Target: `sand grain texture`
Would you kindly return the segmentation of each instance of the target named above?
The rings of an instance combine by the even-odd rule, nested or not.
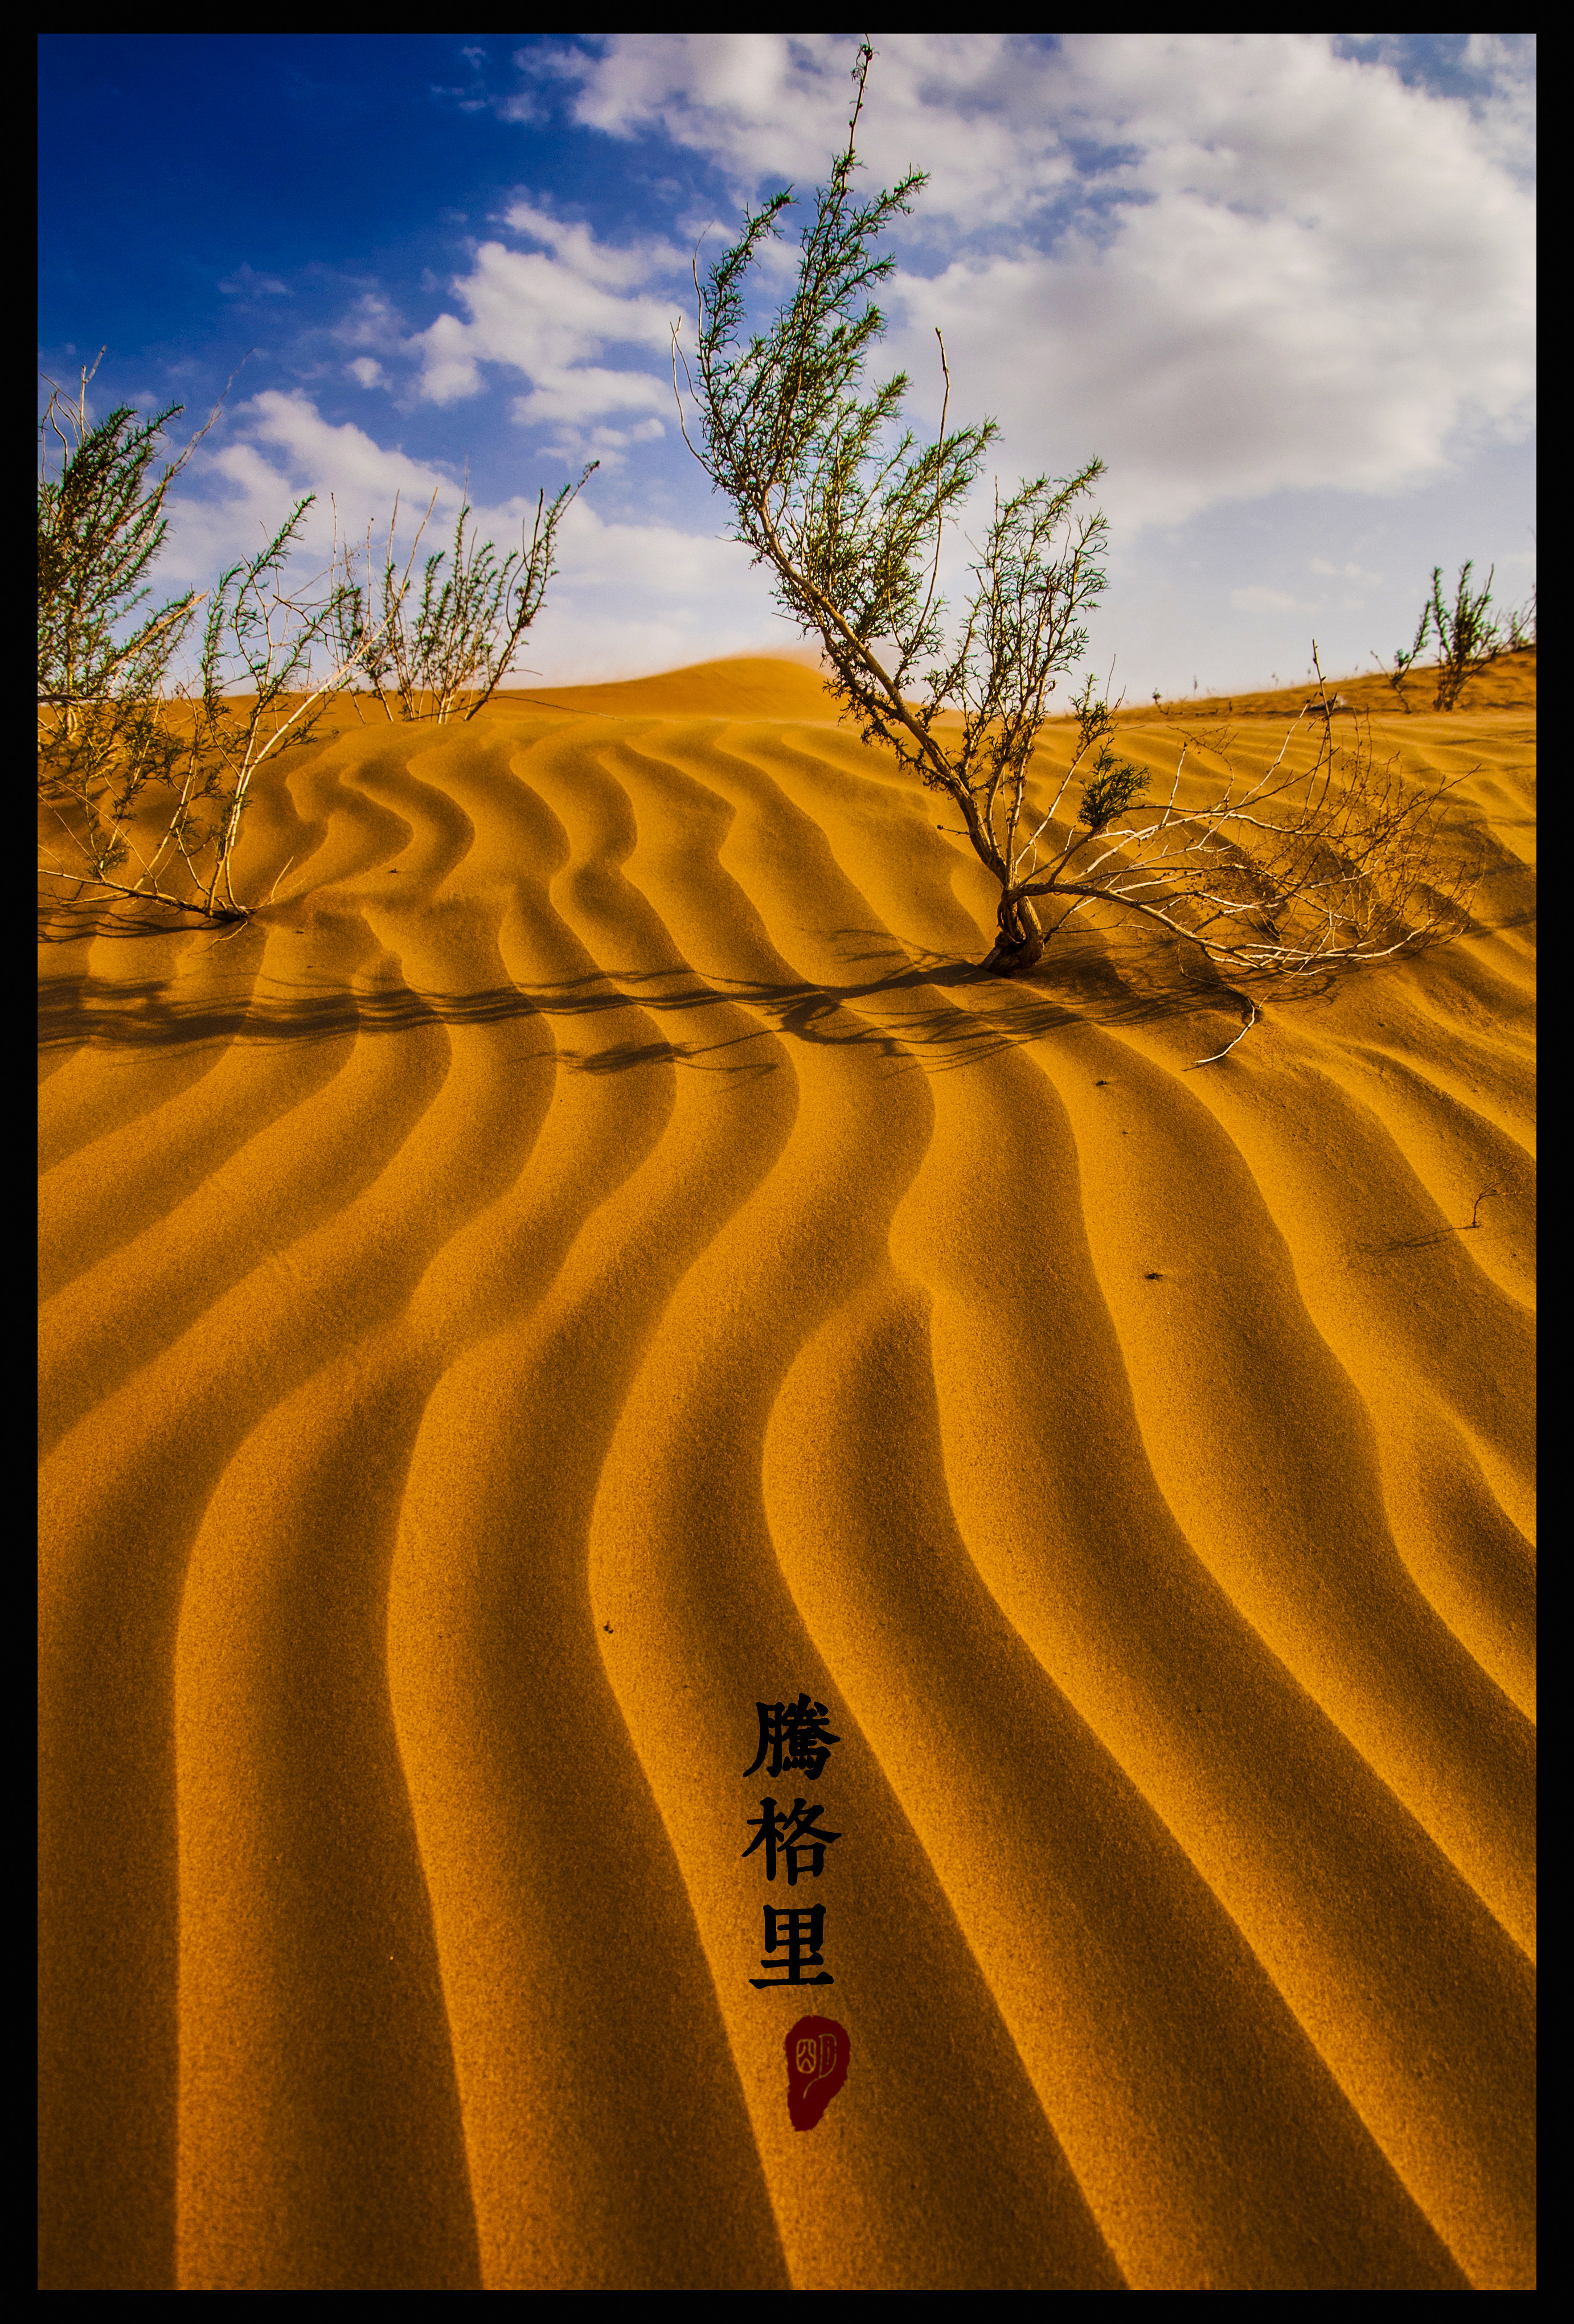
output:
[[[51,923],[42,954],[42,2263],[46,2288],[1506,2288],[1533,2283],[1533,665],[1511,706],[1386,722],[1411,773],[1463,764],[1489,841],[1476,932],[1447,950],[1277,998],[1224,1065],[1191,1069],[1239,1028],[1239,1004],[1116,927],[1079,924],[1021,986],[979,978],[991,890],[921,789],[858,746],[805,666],[756,661],[498,703],[468,729],[340,721],[257,798],[238,884],[277,898],[237,934]],[[789,2124],[782,2036],[812,2002],[850,2029],[851,2075],[811,2135]],[[830,1706],[839,1742],[821,1778],[748,1776],[756,1704],[806,1691]],[[819,1879],[767,1886],[744,1819],[804,1788],[838,1833]],[[759,1990],[763,1904],[824,1904],[829,1988]],[[1122,742],[1168,773],[1174,723],[1155,716]],[[1245,717],[1235,747],[1272,752],[1282,726]]]

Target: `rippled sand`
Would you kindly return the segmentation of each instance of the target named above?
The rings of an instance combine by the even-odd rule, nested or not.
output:
[[[100,2288],[1505,2287],[1532,2282],[1533,706],[1390,720],[1411,768],[1465,768],[1494,844],[1472,938],[1279,1001],[1223,1064],[1190,1069],[1240,1029],[1237,1003],[1115,930],[1079,926],[1021,987],[970,973],[991,938],[992,891],[926,793],[858,748],[806,668],[759,661],[496,705],[468,729],[347,722],[257,798],[239,887],[279,899],[238,935],[56,936],[43,950],[43,2283]],[[810,2135],[790,2125],[782,2036],[812,2000],[851,2034],[849,2079]],[[806,1789],[841,1839],[792,1893],[742,1855],[762,1795]],[[756,1707],[809,1692],[840,1739],[819,1781],[755,1773]],[[829,1988],[760,1990],[764,1904],[822,1903]],[[1123,737],[1168,776],[1173,720]],[[1243,757],[1283,731],[1244,721]]]

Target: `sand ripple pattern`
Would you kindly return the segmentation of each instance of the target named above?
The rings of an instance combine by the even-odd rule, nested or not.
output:
[[[1496,849],[1477,936],[1267,1013],[1225,1065],[1190,1069],[1239,1026],[1234,1002],[1090,924],[1020,991],[975,978],[990,896],[921,792],[858,749],[805,670],[761,662],[497,708],[458,733],[347,724],[257,802],[245,874],[281,897],[241,933],[73,936],[45,947],[42,1069],[42,2283],[49,2288],[1508,2288],[1533,2283],[1533,742],[1513,714],[1405,723],[1416,764],[1468,747]],[[781,2039],[806,1997],[755,1989],[764,1884],[743,1849],[755,1704],[806,1689],[835,1707],[823,2003],[852,2033],[853,2074],[812,2136],[789,2126]]]

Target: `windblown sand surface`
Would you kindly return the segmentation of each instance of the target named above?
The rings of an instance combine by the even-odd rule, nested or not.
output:
[[[46,946],[43,1065],[43,2282],[53,2287],[1507,2287],[1532,2282],[1533,706],[1388,721],[1412,770],[1464,768],[1493,841],[1475,936],[1283,1001],[1221,1063],[1190,1070],[1240,1030],[1239,1001],[1115,930],[1079,924],[1029,984],[978,979],[993,893],[925,792],[859,748],[806,668],[756,661],[496,705],[468,729],[347,723],[258,798],[238,889],[279,899],[242,931],[60,938]],[[789,2123],[783,2034],[814,2003],[851,2034],[849,2079],[811,2134]],[[819,1879],[767,1884],[745,1819],[803,1790],[839,1834]],[[819,1779],[755,1773],[755,1704],[819,1699],[839,1741]],[[764,1904],[823,1904],[828,1988],[760,1990]],[[1168,779],[1174,721],[1123,733]],[[1275,748],[1283,724],[1245,723],[1240,754]]]

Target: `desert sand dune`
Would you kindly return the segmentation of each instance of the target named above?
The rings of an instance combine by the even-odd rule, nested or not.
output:
[[[1237,996],[1089,915],[1019,984],[974,975],[995,918],[989,884],[920,788],[859,746],[808,667],[755,660],[499,701],[468,728],[338,720],[255,800],[236,890],[274,899],[242,928],[107,932],[57,912],[42,951],[42,2283],[52,2288],[1504,2288],[1533,2283],[1533,660],[1508,705],[1384,723],[1411,771],[1462,767],[1490,849],[1470,936],[1293,997],[1266,990],[1244,1042]],[[848,2081],[810,2134],[789,2122],[782,2037],[815,2006],[851,2034]],[[823,1803],[824,1870],[790,1889],[742,1851],[766,1792]],[[839,1738],[822,1773],[751,1773],[757,1705],[810,1695]],[[761,1988],[764,1905],[823,1904],[828,1987]],[[1121,747],[1169,776],[1181,706],[1124,726]],[[1245,716],[1232,747],[1272,753],[1283,724]]]

